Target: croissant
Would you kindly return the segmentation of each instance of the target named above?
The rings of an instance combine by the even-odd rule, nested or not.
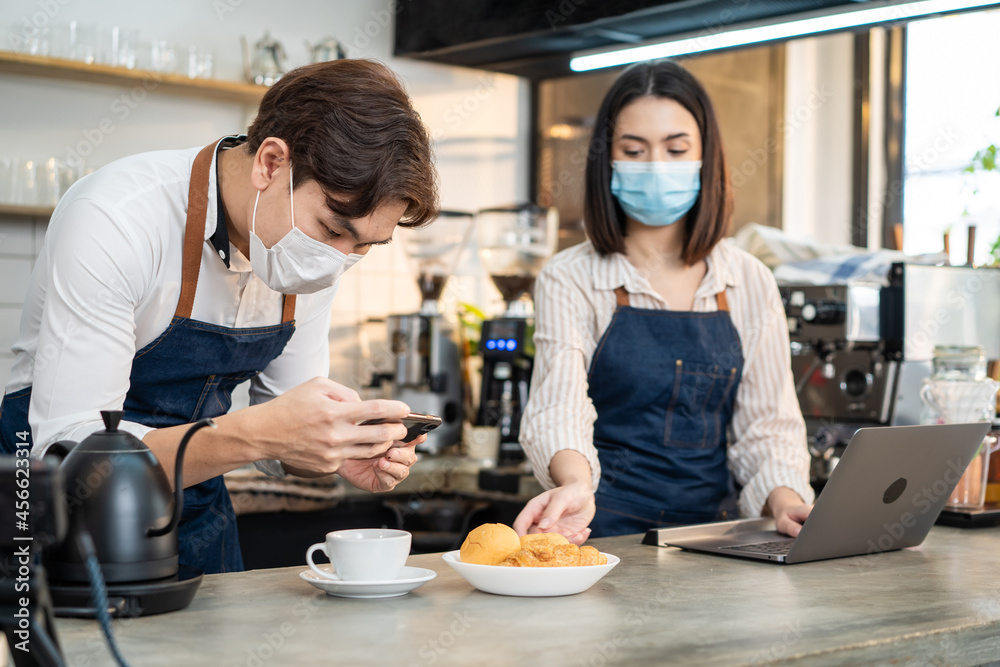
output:
[[[509,567],[559,567],[606,564],[608,559],[594,548],[589,546],[581,548],[569,543],[564,536],[554,533],[528,535],[521,537],[521,548],[498,564]]]

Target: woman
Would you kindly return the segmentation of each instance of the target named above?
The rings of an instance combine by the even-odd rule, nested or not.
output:
[[[560,532],[577,544],[588,538],[640,532],[652,528],[764,514],[774,515],[778,530],[794,537],[811,509],[805,429],[792,382],[785,316],[775,281],[763,263],[722,241],[730,226],[731,204],[719,128],[707,93],[692,75],[672,61],[633,65],[620,76],[605,97],[598,114],[586,171],[585,224],[589,241],[556,255],[536,281],[536,359],[531,396],[522,421],[521,443],[546,491],[528,503],[513,525],[518,532]],[[733,477],[743,488],[737,498]]]

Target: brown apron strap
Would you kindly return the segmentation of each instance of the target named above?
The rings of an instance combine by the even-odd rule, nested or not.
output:
[[[295,318],[295,311],[296,295],[284,295],[283,308],[282,323],[292,322]]]
[[[623,285],[619,287],[615,288],[616,302],[618,307],[628,307],[630,304],[629,296]]]
[[[207,212],[210,169],[217,143],[213,143],[202,149],[195,158],[192,168],[189,190],[182,263],[182,277],[181,292],[175,312],[175,317],[191,318],[202,258],[202,248],[205,241],[205,224]],[[293,321],[295,314],[295,295],[285,295],[283,301],[282,323]]]
[[[724,290],[716,294],[717,308],[718,311],[722,311],[729,312],[728,303],[725,290]]]
[[[192,168],[188,199],[188,203],[183,253],[181,293],[175,313],[176,317],[190,318],[192,312],[200,269],[207,211],[209,180],[209,174],[216,142],[202,149],[195,158]]]

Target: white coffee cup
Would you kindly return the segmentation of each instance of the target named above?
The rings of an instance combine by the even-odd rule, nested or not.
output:
[[[396,579],[409,554],[411,542],[411,534],[405,531],[390,529],[350,529],[327,533],[325,542],[312,545],[307,551],[306,558],[311,570],[323,578],[338,581],[388,581]],[[313,562],[313,553],[320,549],[326,554],[334,568],[334,573],[322,570]]]

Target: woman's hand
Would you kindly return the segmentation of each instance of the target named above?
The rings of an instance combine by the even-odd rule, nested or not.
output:
[[[396,485],[407,477],[411,466],[417,461],[415,446],[425,441],[427,437],[425,433],[409,443],[394,442],[392,447],[382,455],[366,459],[344,461],[337,472],[341,477],[356,487],[374,493],[391,491]]]
[[[358,460],[378,469],[370,472],[378,481],[377,486],[399,482],[400,466],[407,468],[416,460],[411,446],[395,447],[404,451],[393,453],[384,464],[380,462],[407,432],[401,421],[410,411],[405,403],[388,400],[361,401],[357,392],[325,378],[317,377],[264,404],[247,408],[245,429],[261,450],[258,458],[278,459],[288,472],[302,476],[318,476],[337,472],[347,461]],[[390,423],[364,426],[359,422],[382,418]],[[360,481],[360,465],[355,465],[347,474]]]
[[[559,532],[574,544],[582,544],[590,534],[589,525],[593,518],[596,510],[593,490],[591,482],[575,482],[548,490],[529,501],[513,523],[513,528],[519,535],[544,532]]]
[[[772,491],[768,498],[765,509],[765,513],[770,513],[775,519],[776,529],[782,533],[794,537],[798,535],[813,506],[805,504],[797,493],[786,487],[778,487]]]

